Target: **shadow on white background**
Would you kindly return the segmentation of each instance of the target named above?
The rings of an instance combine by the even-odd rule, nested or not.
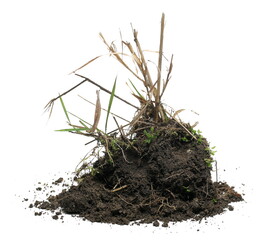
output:
[[[272,212],[270,205],[272,198],[271,186],[272,138],[272,95],[273,33],[272,1],[85,1],[27,1],[8,1],[0,3],[0,18],[1,34],[0,45],[1,87],[0,91],[1,117],[1,229],[2,239],[64,239],[87,238],[136,239],[143,238],[164,239],[169,236],[173,239],[189,238],[194,239],[230,239],[246,237],[263,237],[268,240],[272,235],[269,217]],[[216,145],[220,180],[227,182],[240,192],[245,192],[245,203],[234,204],[235,210],[208,220],[208,224],[192,222],[178,223],[167,229],[149,226],[115,226],[85,222],[65,216],[65,223],[54,221],[49,217],[34,217],[32,210],[24,209],[26,205],[20,201],[26,196],[31,196],[34,185],[39,181],[45,182],[73,170],[75,166],[90,148],[83,145],[91,139],[52,131],[65,127],[65,119],[58,103],[56,105],[51,120],[47,122],[48,114],[43,114],[43,108],[50,99],[78,83],[80,79],[67,74],[97,55],[106,54],[107,50],[98,36],[101,31],[109,41],[119,41],[119,28],[122,32],[123,39],[132,41],[130,22],[139,32],[139,38],[144,49],[158,50],[160,17],[163,10],[166,16],[165,55],[169,58],[174,53],[174,67],[173,76],[163,101],[176,109],[185,108],[194,110],[200,114],[199,127],[212,145]],[[111,90],[114,77],[118,75],[117,91],[123,96],[127,97],[126,78],[132,75],[116,70],[114,60],[105,57],[81,72]],[[92,123],[94,109],[88,104],[84,104],[75,96],[64,98],[68,108],[79,113],[88,113]],[[86,98],[95,99],[95,87],[87,84],[79,90]],[[130,114],[127,106],[115,101],[113,108],[130,119]],[[102,94],[105,105],[109,97]]]

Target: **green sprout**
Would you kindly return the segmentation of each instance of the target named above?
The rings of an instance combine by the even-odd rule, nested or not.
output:
[[[214,156],[217,151],[213,149],[217,148],[215,146],[210,148],[209,147],[205,148],[206,152],[207,150],[211,156]]]
[[[118,150],[117,139],[111,139],[110,144],[113,150],[116,151]]]
[[[147,138],[147,139],[144,140],[145,143],[150,144],[155,138],[156,140],[157,135],[154,131],[154,127],[151,127],[149,132],[145,130],[144,129],[144,133]]]
[[[183,186],[183,188],[187,193],[191,192],[191,191],[188,186],[186,187],[187,186]]]
[[[179,139],[183,142],[189,142],[190,141],[187,137],[183,136],[185,137],[182,137]]]
[[[89,167],[90,172],[91,176],[94,176],[99,173],[99,170],[93,167]]]
[[[197,143],[200,144],[203,142],[204,137],[201,135],[202,131],[193,129],[192,127],[190,130],[192,134],[196,136],[197,138]]]
[[[219,201],[217,199],[213,198],[212,201],[213,203],[217,203]]]
[[[204,160],[207,165],[207,166],[211,168],[212,166],[212,162],[213,164],[214,160],[210,158],[208,158],[204,159]]]

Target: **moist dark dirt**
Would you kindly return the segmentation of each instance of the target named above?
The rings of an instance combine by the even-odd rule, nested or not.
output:
[[[204,160],[210,158],[209,145],[204,137],[199,141],[179,141],[178,134],[163,133],[157,135],[157,139],[150,142],[141,141],[143,151],[140,155],[130,149],[116,155],[113,163],[107,161],[106,157],[101,158],[94,163],[93,167],[97,170],[95,174],[86,174],[77,180],[77,184],[71,186],[56,196],[50,196],[46,201],[36,201],[34,206],[41,209],[54,210],[61,208],[62,212],[78,216],[93,222],[98,222],[120,224],[127,224],[138,220],[142,223],[153,223],[156,227],[159,221],[163,221],[166,226],[169,221],[175,222],[190,219],[200,220],[200,219],[222,213],[225,209],[234,210],[230,203],[243,200],[242,196],[226,183],[212,181],[211,175],[212,167]],[[53,219],[58,219],[60,214],[55,214]]]

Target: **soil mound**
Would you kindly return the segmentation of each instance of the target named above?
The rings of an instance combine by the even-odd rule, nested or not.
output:
[[[212,158],[209,145],[206,139],[198,133],[193,132],[198,141],[190,137],[177,123],[169,122],[155,128],[147,128],[136,134],[131,141],[133,145],[116,149],[114,144],[109,144],[109,151],[111,151],[112,162],[107,154],[92,165],[92,172],[83,174],[74,180],[78,183],[56,196],[51,196],[45,201],[36,203],[36,207],[44,209],[55,210],[60,207],[64,213],[76,215],[93,222],[99,222],[121,224],[128,224],[133,221],[139,220],[143,223],[155,223],[159,220],[165,222],[192,219],[199,220],[206,217],[222,213],[226,208],[233,209],[229,203],[243,200],[241,195],[234,191],[227,183],[213,182],[211,178],[212,164]],[[121,137],[114,140],[121,145]],[[144,126],[137,126],[138,130]]]

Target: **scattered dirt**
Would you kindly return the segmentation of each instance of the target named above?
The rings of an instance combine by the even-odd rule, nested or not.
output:
[[[61,212],[57,209],[61,209],[63,213],[74,215],[93,222],[113,223],[121,225],[140,220],[140,223],[151,223],[155,226],[159,226],[159,221],[163,222],[163,227],[167,227],[169,221],[175,222],[190,219],[199,220],[222,213],[225,209],[234,210],[230,203],[244,200],[242,196],[226,183],[212,181],[211,176],[212,166],[204,159],[211,159],[208,142],[205,138],[197,134],[199,141],[190,138],[182,130],[172,131],[176,125],[172,122],[170,126],[165,126],[164,131],[157,130],[156,138],[146,142],[143,134],[135,135],[134,148],[129,148],[113,155],[114,163],[110,162],[106,155],[95,162],[92,168],[97,170],[94,175],[89,173],[75,179],[75,184],[64,190],[56,196],[50,196],[44,201],[37,201],[29,206],[39,208],[37,209],[56,211],[52,217],[55,221],[60,218]],[[54,184],[59,184],[63,183],[63,178],[59,178]],[[142,152],[132,150],[135,148]]]

